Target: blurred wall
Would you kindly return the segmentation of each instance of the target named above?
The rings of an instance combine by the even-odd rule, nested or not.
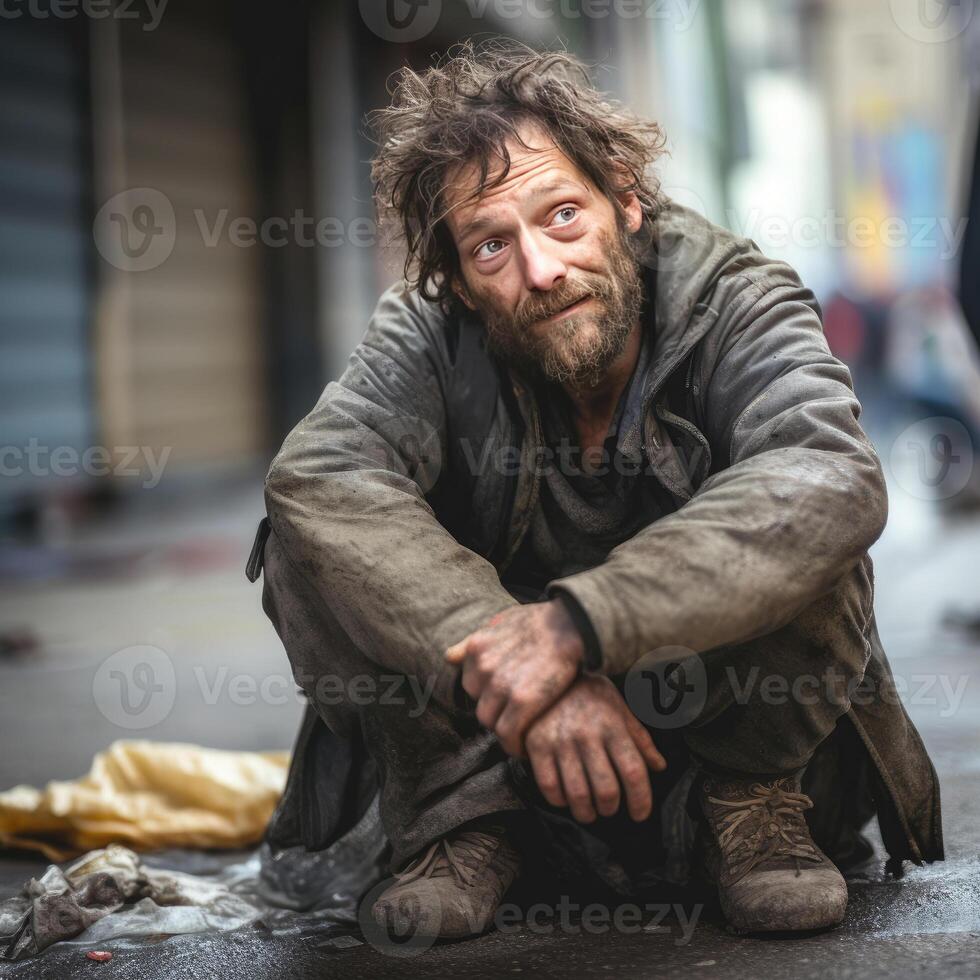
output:
[[[211,21],[193,7],[169,11],[165,30],[143,31],[139,23],[106,18],[93,24],[92,66],[95,127],[95,184],[100,202],[124,194],[118,213],[101,211],[106,240],[99,269],[99,303],[95,313],[96,384],[103,438],[110,446],[172,447],[168,465],[231,464],[264,452],[267,412],[260,317],[259,256],[255,247],[237,247],[223,229],[238,216],[256,215],[258,201],[253,148],[248,128],[240,51],[221,20]]]
[[[238,472],[256,481],[282,438],[339,372],[362,334],[378,296],[401,272],[401,256],[378,239],[369,174],[373,146],[363,118],[388,102],[388,77],[405,63],[422,69],[462,38],[504,33],[539,47],[566,47],[592,63],[597,84],[664,125],[670,145],[660,171],[667,193],[793,264],[826,305],[828,339],[868,385],[901,373],[903,390],[956,388],[929,350],[963,350],[953,301],[977,115],[966,64],[980,49],[972,4],[940,0],[674,0],[640,4],[622,0],[433,0],[429,3],[303,0],[276,7],[253,0],[178,0],[103,17],[55,16],[42,0],[20,7],[11,0],[0,26],[0,417],[3,428],[0,520],[92,492],[124,496],[153,476],[155,493]],[[896,325],[894,313],[911,295],[913,312]],[[947,340],[933,342],[939,322]]]
[[[299,1],[279,13],[258,2],[172,0],[155,6],[116,5],[113,16],[84,16],[82,9],[32,2],[5,6],[0,28],[0,421],[3,432],[0,489],[0,526],[37,527],[51,508],[70,512],[87,496],[129,497],[131,491],[187,486],[236,473],[260,473],[277,442],[314,401],[326,377],[316,322],[315,258],[286,225],[293,214],[312,215],[309,7]]]
[[[52,30],[39,20],[24,19],[3,23],[0,32],[0,434],[0,444],[28,452],[32,445],[65,446],[80,454],[91,443],[99,423],[93,403],[90,344],[94,256],[91,240],[91,119],[87,85],[88,57],[86,24],[77,22]],[[0,462],[6,470],[0,478],[0,515],[19,496],[38,492],[45,479],[7,452]]]

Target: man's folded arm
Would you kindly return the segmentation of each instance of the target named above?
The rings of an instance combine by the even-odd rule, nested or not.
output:
[[[651,524],[613,550],[601,566],[549,583],[550,594],[569,593],[580,605],[598,637],[602,671],[621,674],[649,651],[679,646],[696,653],[761,636],[786,624],[837,583],[881,534],[887,514],[887,498],[879,460],[857,421],[860,410],[847,368],[830,353],[823,335],[816,302],[787,266],[778,282],[764,288],[741,277],[712,296],[712,305],[726,311],[725,340],[714,368],[706,368],[704,424],[715,462],[715,471],[680,510]]]
[[[457,671],[444,662],[445,648],[515,601],[504,589],[492,564],[460,544],[439,522],[425,497],[434,485],[445,462],[446,413],[442,386],[448,354],[442,321],[418,296],[396,285],[381,296],[362,343],[356,348],[340,380],[327,386],[313,411],[293,429],[272,463],[264,486],[269,520],[289,559],[311,582],[345,631],[370,659],[387,668],[437,678],[436,695],[449,700]]]

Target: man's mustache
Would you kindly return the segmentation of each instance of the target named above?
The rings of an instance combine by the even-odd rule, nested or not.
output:
[[[602,298],[608,291],[608,284],[599,278],[585,281],[569,282],[565,281],[539,297],[529,298],[520,308],[515,319],[516,327],[525,328],[538,321],[559,313],[571,305],[588,298]]]

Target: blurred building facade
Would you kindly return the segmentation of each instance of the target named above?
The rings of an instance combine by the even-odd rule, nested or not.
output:
[[[432,0],[416,9],[420,31],[379,20],[382,8],[408,17],[415,4],[302,0],[279,7],[251,2],[172,0],[135,16],[43,16],[44,4],[10,8],[0,24],[0,439],[6,453],[0,488],[0,522],[91,492],[145,485],[118,472],[166,457],[165,487],[235,472],[258,474],[283,435],[309,408],[326,382],[339,374],[380,293],[400,272],[399,257],[382,249],[376,232],[368,165],[372,150],[363,115],[387,101],[386,79],[405,62],[421,68],[463,37],[504,33],[540,47],[564,46],[594,63],[597,84],[664,125],[671,145],[661,175],[667,192],[795,265],[827,307],[827,335],[838,353],[873,379],[887,371],[891,309],[910,292],[924,303],[911,349],[927,345],[930,322],[955,288],[977,107],[968,79],[971,3],[948,5],[940,0],[677,0],[641,4],[530,0]],[[74,477],[50,457],[59,446],[76,452]],[[96,446],[110,462],[86,466],[80,458]]]

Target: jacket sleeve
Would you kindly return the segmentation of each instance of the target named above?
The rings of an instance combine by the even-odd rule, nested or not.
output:
[[[665,660],[681,647],[696,653],[758,637],[782,627],[833,586],[858,561],[883,530],[887,512],[886,490],[878,457],[858,423],[860,409],[847,367],[831,354],[824,338],[816,301],[788,266],[778,264],[779,273],[761,282],[739,274],[719,284],[710,302],[721,311],[713,366],[705,363],[701,376],[704,422],[715,470],[678,511],[651,524],[612,551],[602,566],[550,583],[549,590],[567,590],[582,605],[599,638],[604,672],[621,673],[646,654],[663,649]]]
[[[269,522],[290,561],[308,578],[345,631],[370,660],[393,670],[434,678],[436,696],[450,703],[457,670],[443,662],[444,649],[515,601],[501,585],[494,566],[459,543],[439,522],[426,499],[445,461],[446,425],[443,387],[449,366],[444,322],[435,310],[399,285],[382,295],[362,342],[354,351],[340,380],[329,384],[311,413],[294,428],[272,463],[264,485]]]

